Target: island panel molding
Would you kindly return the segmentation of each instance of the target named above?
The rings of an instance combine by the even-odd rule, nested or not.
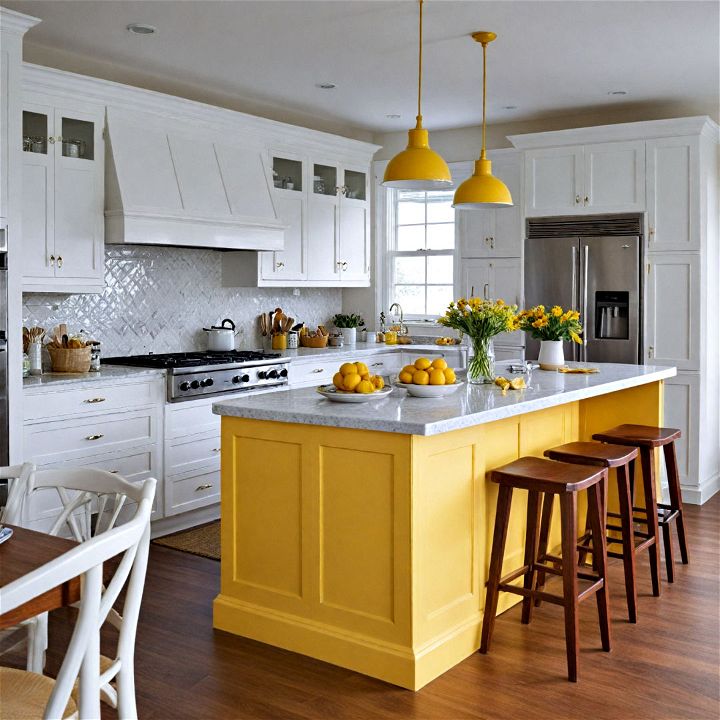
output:
[[[342,666],[416,691],[478,650],[491,548],[497,490],[486,473],[525,454],[541,457],[546,448],[576,440],[589,440],[592,434],[621,423],[663,424],[663,381],[653,374],[640,384],[578,399],[564,392],[565,403],[427,436],[322,425],[226,416],[222,418],[221,590],[214,604],[214,627]],[[505,557],[506,570],[522,564],[525,538],[526,495],[519,491],[513,506]],[[301,390],[278,394],[286,405],[294,396],[304,401],[311,391]],[[505,594],[498,609],[499,613],[521,599]],[[552,525],[551,547],[559,544],[559,526]]]

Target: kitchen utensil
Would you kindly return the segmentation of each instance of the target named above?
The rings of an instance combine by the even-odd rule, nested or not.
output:
[[[287,334],[287,349],[296,349],[298,346],[298,336],[297,332],[291,331]]]
[[[208,333],[208,350],[211,352],[226,352],[234,350],[236,333],[235,324],[230,318],[225,318],[219,326],[212,326],[209,328],[203,328],[204,331]]]
[[[396,385],[408,391],[409,395],[420,398],[440,398],[456,392],[459,388],[465,384],[464,382],[457,382],[451,385],[419,385],[397,382]]]
[[[304,323],[301,322],[296,324],[290,329],[293,331],[298,331],[303,327]]]
[[[317,392],[330,401],[344,403],[363,403],[386,398],[392,391],[392,387],[388,386],[380,390],[376,390],[375,392],[366,394],[340,391],[332,385],[325,385],[317,387]]]

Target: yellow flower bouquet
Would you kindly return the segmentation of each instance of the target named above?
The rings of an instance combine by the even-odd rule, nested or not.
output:
[[[548,312],[542,304],[528,310],[524,310],[518,315],[519,329],[530,333],[533,338],[543,341],[554,341],[563,340],[572,341],[578,344],[584,344],[581,336],[583,329],[579,321],[580,313],[574,310],[564,310],[559,306],[553,306]]]
[[[468,380],[473,383],[493,382],[494,372],[490,351],[490,340],[500,333],[517,330],[520,326],[516,305],[508,305],[501,299],[493,301],[472,297],[468,299],[461,298],[455,302],[451,302],[444,316],[439,318],[438,323],[466,334],[470,338],[473,349],[473,356],[468,363]]]

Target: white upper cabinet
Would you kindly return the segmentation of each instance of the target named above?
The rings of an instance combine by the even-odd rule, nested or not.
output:
[[[501,151],[494,153],[490,152],[493,174],[504,182],[510,191],[514,206],[483,210],[469,210],[457,212],[457,216],[461,256],[469,258],[478,257],[520,257],[523,237],[522,220],[522,153],[515,151]]]
[[[23,224],[22,285],[26,291],[67,292],[100,292],[104,286],[103,189],[104,145],[102,135],[103,113],[101,108],[71,108],[54,104],[52,98],[32,98],[46,100],[43,104],[30,102],[24,104],[23,121]]]
[[[642,211],[645,206],[645,170],[644,166],[645,146],[644,140],[528,150],[525,157],[526,197],[526,216],[542,216],[586,214],[590,212],[621,212]]]
[[[274,201],[280,219],[286,227],[284,249],[280,251],[261,253],[261,279],[267,281],[298,281],[305,280],[307,276],[307,249],[304,242],[305,232],[305,210],[306,206],[301,197],[293,197],[277,194]]]
[[[687,250],[700,250],[700,234],[695,226],[699,213],[697,179],[699,175],[698,162],[698,137],[672,137],[647,141],[647,167],[646,171],[648,224],[648,247],[650,251]]]

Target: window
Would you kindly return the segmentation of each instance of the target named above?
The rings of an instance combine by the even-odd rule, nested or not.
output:
[[[434,319],[443,313],[453,298],[454,286],[455,216],[452,204],[454,191],[430,191],[396,190],[388,198],[390,206],[388,249],[388,303],[397,302],[402,306],[405,317],[411,319]]]

